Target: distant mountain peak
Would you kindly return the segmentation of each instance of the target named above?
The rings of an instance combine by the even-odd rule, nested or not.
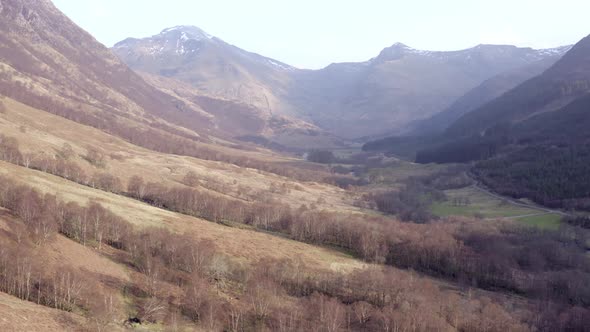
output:
[[[197,40],[210,39],[214,38],[214,37],[198,27],[195,26],[185,25],[178,26],[167,28],[161,31],[160,35],[179,34],[181,38],[187,40],[192,39]]]
[[[405,44],[400,42],[398,42],[394,43],[391,47],[396,48],[408,49],[412,49],[412,48]]]
[[[528,62],[535,61],[548,57],[557,56],[562,56],[572,48],[572,45],[543,49],[534,49],[527,47],[520,47],[512,45],[480,44],[476,46],[462,50],[444,51],[418,50],[402,43],[398,42],[382,50],[379,56],[369,61],[370,62],[395,61],[411,55],[418,56],[422,56],[445,61],[451,58],[469,60],[481,55],[489,57],[507,57],[520,56],[524,60]]]
[[[184,25],[174,26],[163,30],[158,34],[150,37],[140,39],[130,38],[124,40],[114,45],[114,49],[130,50],[138,45],[143,44],[148,50],[148,54],[152,56],[159,56],[172,53],[177,55],[194,54],[200,51],[204,44],[210,42],[219,42],[220,40],[196,26]]]
[[[373,60],[387,61],[398,60],[402,58],[407,55],[415,54],[422,55],[428,55],[434,52],[429,51],[419,50],[400,42],[395,42],[392,46],[388,47],[381,51],[381,53],[375,58]]]

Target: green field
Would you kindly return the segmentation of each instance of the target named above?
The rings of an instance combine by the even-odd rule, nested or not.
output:
[[[455,216],[477,217],[489,219],[490,218],[510,218],[515,220],[524,224],[542,228],[553,229],[558,227],[561,217],[555,214],[544,214],[533,216],[527,216],[543,213],[537,210],[529,208],[516,206],[489,195],[473,187],[467,187],[465,188],[444,191],[448,198],[448,201],[435,203],[432,207],[432,213],[440,217]],[[455,203],[458,199],[464,201],[467,199],[468,203],[459,206]],[[516,218],[519,216],[525,216],[521,218]]]
[[[554,230],[558,228],[561,220],[561,216],[554,214],[546,214],[542,215],[529,217],[525,217],[516,219],[518,221],[528,225],[533,226],[544,229],[549,229]]]

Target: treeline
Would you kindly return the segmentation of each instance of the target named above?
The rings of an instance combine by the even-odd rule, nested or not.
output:
[[[422,226],[413,224],[402,224],[389,218],[351,215],[316,210],[303,206],[297,209],[275,202],[248,203],[187,187],[169,187],[134,176],[121,192],[159,207],[225,224],[246,224],[262,230],[282,233],[293,239],[314,244],[340,247],[367,261],[414,269],[425,273],[455,281],[468,280],[479,287],[492,290],[503,289],[536,298],[541,297],[587,306],[590,302],[590,292],[588,288],[568,278],[573,274],[563,273],[564,269],[578,271],[576,280],[587,280],[590,286],[589,264],[585,257],[585,239],[589,235],[584,232],[559,234],[536,232],[511,228],[488,228],[475,222],[449,221]],[[420,181],[442,189],[454,186],[459,180],[450,173],[446,176],[425,178]],[[488,241],[489,232],[497,237],[494,243],[502,243],[501,248],[482,246],[482,242]],[[551,285],[557,282],[569,285],[555,293],[546,294],[545,289],[555,289]],[[541,275],[528,262],[531,254],[545,273]],[[535,247],[533,252],[517,243],[536,243],[544,243],[545,247]],[[437,241],[431,243],[422,234],[427,231],[423,227],[428,227],[429,236],[436,234]],[[473,236],[474,241],[466,242],[466,236]],[[511,238],[518,238],[520,242],[512,243]],[[544,248],[553,248],[550,252]]]
[[[574,226],[580,227],[586,229],[590,229],[590,216],[573,216],[569,217],[565,217],[563,221]]]
[[[430,211],[431,206],[436,202],[446,200],[446,195],[441,191],[434,188],[428,187],[418,181],[406,181],[401,189],[379,193],[372,194],[367,198],[373,202],[376,208],[383,213],[395,215],[404,221],[410,221],[420,223],[425,223],[437,219]]]
[[[517,198],[527,197],[542,205],[555,208],[590,210],[590,145],[578,145],[567,148],[538,146],[526,148],[519,151],[486,161],[478,163],[473,171],[485,185],[502,194]]]
[[[46,195],[1,176],[0,206],[7,208],[19,217],[26,232],[18,231],[19,224],[11,224],[11,229],[18,235],[0,248],[0,286],[2,290],[26,300],[68,311],[78,308],[87,312],[98,330],[107,330],[121,315],[115,294],[109,293],[97,282],[80,271],[69,270],[49,271],[35,259],[26,237],[43,246],[58,232],[84,245],[90,245],[100,249],[102,243],[121,253],[111,256],[141,274],[132,284],[125,286],[127,297],[132,300],[138,321],[171,325],[178,324],[180,314],[204,329],[234,331],[267,329],[280,331],[311,330],[319,329],[329,331],[356,330],[391,331],[395,330],[420,331],[455,329],[466,331],[528,331],[533,321],[544,321],[542,313],[517,318],[487,298],[465,299],[458,296],[447,296],[428,280],[409,273],[383,267],[342,274],[334,272],[311,272],[303,262],[262,260],[248,268],[217,252],[213,243],[206,241],[196,241],[185,235],[172,234],[160,229],[134,230],[122,219],[96,203],[86,206],[58,201],[55,196]],[[578,316],[585,309],[577,308],[561,312],[560,320],[551,323],[548,328],[570,328],[581,330],[588,323]],[[53,225],[41,233],[37,231],[39,223]],[[37,234],[47,234],[39,242]]]
[[[435,163],[465,163],[483,160],[493,157],[497,154],[505,143],[502,138],[490,137],[474,136],[460,139],[437,145],[431,148],[420,150],[416,153],[415,161],[422,164]]]
[[[5,177],[0,177],[0,207],[10,210],[21,221],[8,224],[13,236],[9,238],[2,237],[0,249],[0,287],[2,291],[28,301],[62,310],[72,311],[78,308],[97,309],[104,304],[103,299],[111,295],[84,272],[64,267],[58,271],[53,269],[43,261],[37,248],[52,242],[57,233],[63,234],[85,245],[95,243],[100,247],[103,243],[116,245],[124,234],[129,233],[130,227],[119,218],[94,202],[85,208],[75,203],[66,203],[59,201],[55,195],[42,194],[28,186],[21,185]]]
[[[316,244],[340,247],[367,261],[414,269],[436,276],[462,282],[466,280],[479,287],[493,290],[502,289],[536,298],[543,298],[590,307],[590,286],[585,286],[580,280],[590,281],[590,263],[585,256],[585,242],[589,236],[587,232],[571,233],[546,233],[511,227],[493,228],[473,222],[448,221],[421,226],[412,224],[403,224],[387,218],[378,217],[372,218],[314,210],[304,207],[298,209],[272,202],[251,205],[208,196],[192,188],[168,188],[154,183],[142,186],[143,181],[137,177],[132,183],[140,184],[128,190],[129,194],[138,198],[137,193],[142,192],[144,200],[165,208],[217,222],[247,224],[259,229],[285,234],[296,240]],[[552,283],[562,283],[566,286],[557,290],[553,287]],[[573,270],[579,271],[576,275],[566,272]],[[537,275],[539,271],[544,271],[542,276]],[[490,242],[498,246],[485,245]]]
[[[62,147],[55,155],[43,154],[34,155],[32,154],[21,153],[18,142],[15,138],[5,136],[0,133],[0,159],[14,164],[62,177],[68,180],[110,192],[119,193],[123,190],[123,184],[119,178],[106,172],[97,171],[91,174],[87,174],[76,162],[70,159],[75,155],[70,145],[66,143]],[[104,167],[106,157],[99,151],[91,147],[83,158],[98,168]]]
[[[472,181],[466,174],[467,167],[459,166],[454,166],[427,176],[415,176],[401,182],[402,187],[396,190],[374,193],[365,196],[364,200],[369,202],[369,206],[372,206],[383,213],[395,215],[402,220],[420,223],[425,223],[438,218],[431,213],[431,207],[434,203],[447,200],[444,190],[462,188],[468,186]]]

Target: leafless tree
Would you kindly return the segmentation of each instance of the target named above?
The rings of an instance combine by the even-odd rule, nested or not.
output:
[[[145,183],[142,177],[135,175],[129,180],[127,191],[132,195],[137,198],[142,199],[145,197],[147,188]]]
[[[106,165],[106,158],[103,152],[102,152],[96,148],[92,147],[88,148],[87,152],[84,158],[90,163],[95,166],[100,168],[104,168]]]

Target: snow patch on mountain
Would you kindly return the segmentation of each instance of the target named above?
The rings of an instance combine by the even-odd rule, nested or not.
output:
[[[568,52],[573,46],[574,45],[567,45],[569,46],[565,46],[553,48],[543,49],[537,50],[537,53],[542,56],[547,56],[562,55]]]
[[[440,51],[418,50],[401,43],[396,43],[391,46],[383,50],[378,56],[367,61],[368,64],[384,61],[393,61],[398,60],[410,55],[427,57],[436,61],[446,61],[451,59],[472,61],[478,57],[484,55],[487,57],[505,57],[513,55],[517,57],[519,53],[523,60],[528,61],[535,61],[554,56],[563,56],[572,46],[565,46],[553,48],[536,50],[529,48],[521,48],[510,45],[493,45],[481,44],[469,49],[454,51]]]
[[[272,65],[280,69],[287,70],[291,70],[294,68],[290,66],[285,64],[279,63],[270,59],[267,59],[267,62]]]

